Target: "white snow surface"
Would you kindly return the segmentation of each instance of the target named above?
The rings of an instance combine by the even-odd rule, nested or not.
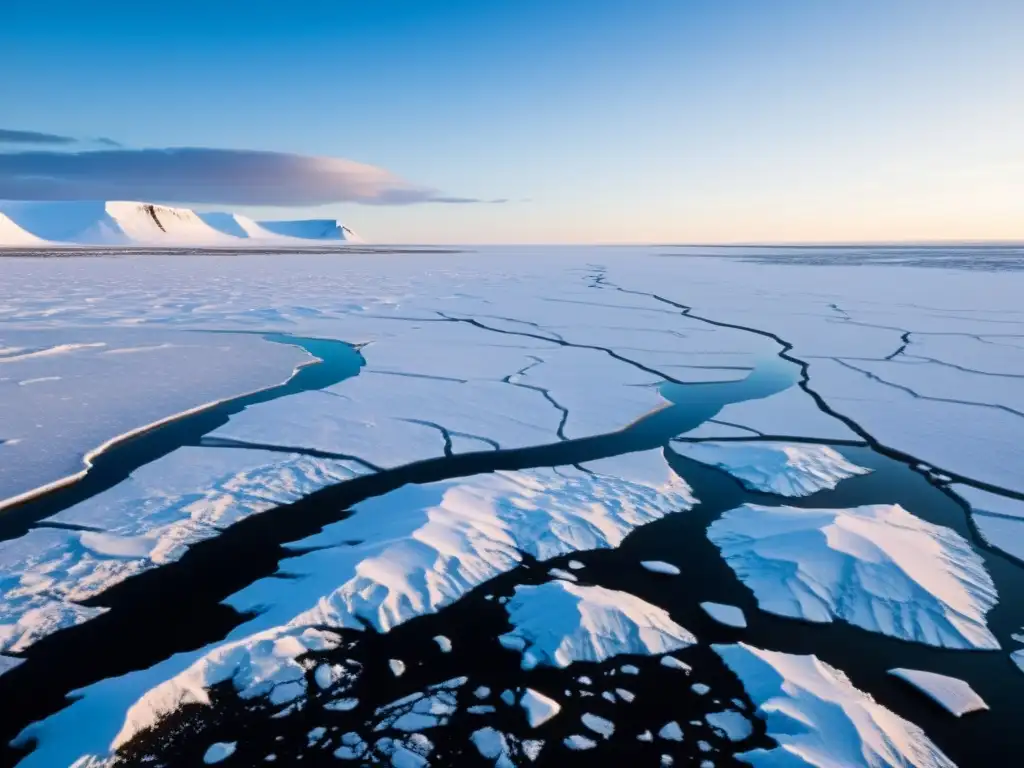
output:
[[[711,618],[721,624],[735,628],[745,628],[747,624],[743,610],[735,606],[712,602],[703,602],[699,605]]]
[[[923,521],[897,505],[871,505],[846,509],[811,509],[747,505],[728,511],[708,527],[708,536],[743,583],[752,590],[762,611],[819,623],[840,619],[873,632],[936,646],[972,649],[999,649],[999,643],[987,627],[985,616],[997,601],[996,589],[981,559],[961,536],[953,530]]]
[[[351,240],[360,240],[348,228],[334,220],[270,221],[257,222],[239,214],[227,213],[197,213],[190,209],[133,201],[79,201],[27,202],[0,201],[0,246],[88,245],[95,246],[156,246],[225,247],[243,245],[250,240],[262,245],[282,245]]]
[[[711,646],[740,679],[757,708],[755,713],[765,721],[768,735],[779,743],[775,748],[751,750],[737,757],[756,767],[785,768],[844,768],[890,766],[910,768],[955,768],[954,764],[933,744],[919,727],[902,719],[853,686],[844,673],[811,655],[803,656],[758,649],[744,644]]]
[[[922,692],[938,704],[957,717],[972,712],[989,709],[987,704],[971,687],[967,682],[959,679],[927,671],[902,668],[889,669],[890,674],[902,679]]]
[[[514,629],[500,639],[507,648],[519,647],[522,654],[521,666],[527,670],[539,665],[564,668],[576,661],[600,662],[621,654],[656,655],[680,649],[696,643],[696,639],[689,631],[672,621],[667,612],[630,594],[597,586],[582,586],[559,580],[535,586],[521,585],[516,587],[514,596],[505,606]]]
[[[674,442],[672,450],[691,459],[723,469],[743,483],[747,489],[789,497],[807,496],[822,490],[831,490],[842,480],[855,476],[867,474],[870,470],[856,465],[844,458],[838,451],[825,445],[773,442]]]

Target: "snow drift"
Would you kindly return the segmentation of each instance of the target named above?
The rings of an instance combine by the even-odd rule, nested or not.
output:
[[[334,220],[288,221],[256,221],[235,213],[197,213],[193,210],[132,201],[98,201],[38,202],[0,201],[0,247],[60,245],[237,247],[241,245],[296,245],[360,240],[351,230]]]

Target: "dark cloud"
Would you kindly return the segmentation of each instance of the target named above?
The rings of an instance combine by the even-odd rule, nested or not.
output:
[[[381,168],[338,158],[314,157],[275,152],[202,148],[176,148],[168,149],[113,149],[82,152],[30,151],[0,154],[0,199],[43,200],[136,199],[173,203],[199,203],[233,205],[308,206],[344,202],[380,205],[404,205],[420,203],[496,203],[505,201],[446,196],[433,189],[414,185]]]
[[[0,128],[0,143],[15,144],[56,145],[69,145],[78,143],[77,139],[70,137],[47,133],[33,131],[13,130]]]

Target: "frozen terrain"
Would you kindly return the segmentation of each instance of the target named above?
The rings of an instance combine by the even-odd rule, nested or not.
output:
[[[157,246],[230,247],[247,244],[255,246],[300,245],[321,242],[360,241],[352,231],[339,222],[330,220],[282,221],[256,221],[235,213],[197,213],[189,209],[131,201],[33,202],[0,201],[0,248],[7,246]]]
[[[0,761],[50,768],[79,760],[202,764],[204,760],[289,764],[300,756],[454,765],[464,753],[501,765],[526,765],[536,757],[568,764],[729,764],[736,754],[763,765],[997,765],[1008,749],[1024,680],[1006,657],[1021,626],[1024,496],[1018,451],[1023,437],[1024,254],[964,251],[599,248],[302,252],[297,244],[352,239],[336,221],[259,223],[241,216],[102,202],[63,209],[0,204],[0,270],[0,506],[0,696],[21,704],[3,723],[5,741],[23,733]],[[48,241],[92,243],[88,256],[41,258]],[[954,719],[927,696],[957,712],[986,703],[989,712]],[[913,672],[922,696],[886,670]],[[178,243],[230,251],[160,252]]]
[[[996,649],[1000,646],[986,624],[986,615],[996,602],[996,590],[982,560],[956,532],[918,519],[898,505],[880,505],[843,509],[808,509],[746,505],[727,512],[709,527],[708,536],[740,579],[753,591],[762,610],[811,622],[847,621],[867,630],[927,644],[952,648]]]

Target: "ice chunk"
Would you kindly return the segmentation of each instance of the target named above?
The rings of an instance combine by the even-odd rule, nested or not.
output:
[[[647,570],[657,573],[669,575],[679,575],[680,570],[677,566],[661,561],[644,561],[640,564]]]
[[[204,764],[216,764],[230,757],[235,753],[237,746],[237,742],[218,742],[211,745],[206,751],[203,758]]]
[[[809,509],[746,505],[729,511],[709,526],[708,534],[739,578],[753,591],[763,611],[818,623],[841,619],[871,631],[931,645],[953,648],[999,649],[999,643],[986,626],[985,615],[997,601],[995,587],[981,559],[961,536],[953,530],[923,521],[897,505],[874,505],[843,509]]]
[[[752,724],[741,713],[729,710],[707,714],[705,718],[710,727],[722,732],[730,741],[736,742],[742,741],[749,737],[753,731]]]
[[[698,695],[705,695],[710,692],[711,688],[707,685],[702,683],[695,683],[691,685],[691,690]]]
[[[505,736],[502,732],[490,727],[486,727],[473,732],[469,737],[482,757],[494,761],[495,768],[514,768],[515,764],[509,756],[509,746]]]
[[[988,709],[987,704],[965,681],[939,674],[926,671],[901,668],[889,669],[889,673],[904,680],[922,692],[948,711],[958,717],[971,712]]]
[[[677,721],[671,721],[662,727],[658,732],[658,736],[663,739],[673,741],[683,741],[683,732]]]
[[[913,766],[917,768],[955,768],[954,764],[930,741],[921,729],[896,715],[853,686],[843,673],[810,655],[802,656],[762,650],[744,644],[711,646],[740,679],[757,708],[756,713],[765,721],[768,735],[779,744],[771,749],[760,748],[737,756],[755,766],[814,766],[818,768],[843,768],[856,765]]]
[[[551,568],[548,573],[552,577],[574,582],[578,581],[578,578],[573,574],[560,568]]]
[[[402,660],[392,659],[388,663],[392,674],[396,677],[400,677],[406,671],[406,666]]]
[[[676,669],[684,672],[688,674],[693,669],[689,665],[672,656],[667,655],[661,658],[660,664],[671,669]]]
[[[686,647],[697,641],[692,634],[671,620],[667,612],[632,595],[595,586],[581,586],[562,581],[552,581],[538,586],[518,585],[513,598],[506,607],[513,630],[505,636],[520,639],[524,642],[522,667],[527,670],[539,665],[565,667],[576,661],[602,661],[618,654],[640,654],[655,655]]]
[[[526,713],[528,724],[534,728],[540,726],[559,713],[561,706],[556,701],[533,689],[528,688],[523,694],[519,703]]]
[[[563,742],[566,747],[573,751],[582,751],[591,749],[597,746],[596,742],[582,735],[574,734],[566,738]]]
[[[438,635],[433,638],[435,642],[443,653],[449,653],[452,649],[452,644],[450,639],[442,635]]]
[[[584,713],[581,718],[584,725],[590,730],[602,736],[606,739],[610,738],[613,734],[615,729],[613,722],[592,713]]]
[[[719,623],[728,626],[736,628],[745,628],[747,625],[744,613],[741,609],[735,606],[711,602],[703,602],[699,605],[709,616]]]
[[[724,469],[751,490],[791,497],[807,496],[822,490],[835,488],[840,481],[854,476],[866,474],[871,471],[853,464],[832,448],[822,445],[773,442],[700,442],[696,443],[674,443],[672,448],[683,456]]]

